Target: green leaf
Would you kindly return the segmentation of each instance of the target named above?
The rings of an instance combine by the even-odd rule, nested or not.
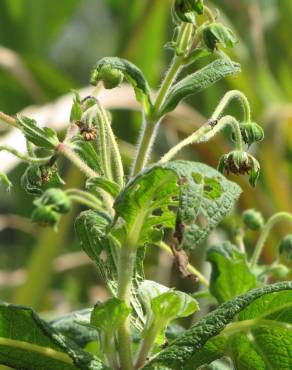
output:
[[[101,168],[100,161],[99,157],[97,153],[94,149],[91,143],[85,141],[82,137],[78,135],[73,138],[71,142],[72,144],[72,148],[87,165],[92,169],[97,172],[101,172]]]
[[[226,215],[231,209],[241,190],[237,185],[229,181],[215,170],[210,167],[200,163],[184,161],[175,161],[160,165],[156,165],[134,178],[117,199],[114,205],[118,216],[122,217],[125,222],[124,228],[126,229],[125,236],[132,238],[131,242],[140,245],[147,243],[155,243],[163,237],[163,228],[176,228],[176,237],[180,243],[180,247],[187,250],[193,249],[199,245]]]
[[[245,254],[240,252],[237,247],[228,242],[224,242],[221,246],[215,246],[208,251],[207,259],[212,265],[212,272],[210,284],[210,291],[217,299],[220,304],[238,295],[249,291],[257,286],[256,277],[251,271],[248,266]]]
[[[107,233],[112,219],[104,213],[89,210],[81,213],[77,218],[75,222],[75,229],[82,248],[87,254],[97,265],[102,278],[112,292],[114,292],[116,288],[117,257],[117,252],[113,238],[111,241]]]
[[[47,127],[41,128],[38,127],[36,121],[27,117],[21,115],[17,115],[17,124],[19,128],[23,133],[26,139],[38,147],[50,150],[55,150],[59,142],[56,132],[52,129]]]
[[[198,71],[186,77],[172,87],[164,104],[161,109],[161,115],[164,115],[169,112],[175,109],[179,102],[188,96],[200,92],[205,89],[211,86],[216,82],[230,75],[234,75],[240,72],[240,65],[227,59],[218,59],[209,64],[205,67]]]
[[[234,334],[228,337],[228,342],[226,346],[228,350],[228,354],[232,359],[237,370],[275,369],[288,370],[292,368],[292,293],[287,291],[279,293],[269,294],[257,300],[239,314],[238,319],[239,321],[233,324]],[[243,330],[237,329],[235,325],[244,325]]]
[[[150,89],[148,84],[143,74],[138,67],[129,61],[121,58],[115,57],[106,57],[97,62],[92,72],[91,77],[91,83],[95,85],[101,80],[103,79],[103,72],[105,68],[110,69],[108,70],[118,71],[122,73],[130,85],[134,88],[137,100],[143,103],[147,112],[148,112],[152,106],[150,94]],[[113,87],[116,87],[115,83]]]
[[[265,295],[277,292],[292,290],[292,282],[283,282],[252,290],[246,294],[241,295],[223,304],[214,311],[208,314],[183,335],[179,338],[171,343],[168,348],[163,350],[148,363],[143,369],[148,370],[168,369],[171,370],[183,369],[198,351],[203,348],[207,341],[215,337],[222,332],[227,325],[233,321],[237,314],[238,314],[249,306],[255,301],[262,297],[265,299]],[[290,292],[286,292],[290,300],[292,296]],[[263,310],[268,307],[261,304]],[[250,369],[248,366],[243,369]],[[286,366],[282,369],[288,369]],[[256,368],[261,370],[261,367]],[[263,302],[261,299],[259,302]]]
[[[75,311],[70,313],[64,316],[59,317],[50,322],[50,325],[56,330],[72,340],[81,347],[83,347],[90,342],[98,340],[99,336],[96,330],[87,326],[90,322],[90,316],[93,309],[83,309],[85,310]],[[84,323],[85,325],[80,325],[80,323]]]
[[[117,197],[120,191],[121,190],[119,185],[118,184],[103,177],[95,177],[93,178],[89,178],[86,183],[86,188],[90,190],[91,189],[102,189],[111,195],[115,198]]]
[[[124,302],[116,298],[112,298],[101,304],[97,304],[94,308],[92,312],[90,321],[91,325],[95,327],[99,331],[113,334],[124,322],[131,312],[131,308],[127,306]]]
[[[48,324],[42,320],[29,308],[1,303],[0,308],[0,363],[16,369],[22,369],[35,370],[36,368],[44,370],[74,370],[78,369],[83,370],[104,370],[109,368],[104,365],[95,357],[84,351],[73,342],[60,333],[55,330]]]

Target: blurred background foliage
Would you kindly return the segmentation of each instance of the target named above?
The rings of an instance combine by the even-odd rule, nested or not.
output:
[[[68,93],[73,88],[80,88],[87,85],[90,69],[99,58],[108,55],[116,55],[127,58],[136,63],[145,73],[153,89],[157,88],[170,59],[170,53],[162,47],[172,36],[172,26],[170,14],[171,0],[72,0],[68,1],[34,0],[2,0],[0,4],[0,109],[12,115],[31,105],[42,105]],[[207,274],[209,265],[202,263],[206,248],[219,239],[234,238],[234,231],[240,222],[240,214],[247,208],[255,208],[262,211],[266,219],[277,211],[292,211],[292,128],[292,70],[291,24],[292,14],[292,2],[288,0],[216,0],[208,2],[210,6],[219,10],[221,16],[236,32],[240,41],[230,55],[233,59],[241,62],[243,71],[239,77],[227,80],[188,100],[191,110],[190,117],[182,121],[175,117],[167,118],[159,133],[155,155],[159,156],[172,144],[192,131],[200,122],[194,122],[194,117],[208,117],[224,93],[229,89],[240,89],[249,97],[252,106],[254,119],[265,127],[266,137],[264,143],[253,149],[262,166],[260,182],[255,190],[249,187],[246,179],[234,178],[242,187],[244,191],[233,217],[229,217],[192,258],[192,262]],[[73,211],[63,219],[58,233],[45,229],[38,229],[29,221],[33,200],[20,188],[20,177],[25,167],[22,163],[11,170],[10,177],[15,184],[10,194],[0,190],[0,285],[1,299],[32,306],[40,311],[62,313],[85,306],[105,297],[106,293],[97,277],[95,268],[80,251],[73,229],[74,218],[79,209]],[[168,285],[191,291],[198,289],[198,284],[181,280],[171,259],[162,252],[152,249],[146,260],[146,273],[148,277]],[[231,148],[230,135],[226,134],[207,144],[195,146],[185,151],[180,157],[202,161],[215,167],[220,156]],[[138,113],[126,109],[113,111],[113,124],[118,137],[133,144],[137,137],[141,121]],[[264,256],[265,260],[271,262],[276,256],[279,239],[291,230],[291,225],[281,224],[269,239]],[[83,186],[83,178],[64,162],[63,173],[68,186]],[[247,244],[251,252],[258,234],[247,234]],[[8,132],[0,126],[0,141]],[[235,104],[233,113],[237,114]]]

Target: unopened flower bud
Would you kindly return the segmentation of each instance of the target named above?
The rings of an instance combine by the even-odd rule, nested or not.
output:
[[[251,210],[246,210],[243,214],[243,221],[245,225],[245,226],[254,231],[260,230],[264,225],[264,219],[261,213],[253,209],[249,209]]]
[[[288,235],[280,242],[279,249],[279,254],[281,255],[285,255],[288,261],[292,260],[292,234]]]
[[[204,6],[203,0],[176,0],[174,1],[173,10],[173,16],[175,21],[196,24],[196,14],[203,14]]]
[[[232,30],[219,23],[214,22],[205,26],[202,31],[203,40],[205,45],[209,50],[213,51],[217,50],[219,45],[221,45],[225,48],[232,48],[236,44],[237,40]]]
[[[37,223],[41,226],[46,227],[56,227],[60,219],[60,215],[56,212],[54,210],[53,211],[51,206],[40,206],[33,211],[32,216],[32,222]]]
[[[46,191],[41,197],[37,199],[34,203],[37,207],[48,206],[54,211],[58,213],[68,213],[71,207],[71,203],[70,199],[65,192],[60,189],[55,188],[51,188]]]
[[[97,69],[94,70],[91,76],[91,84],[96,85],[100,81],[102,81],[106,89],[112,89],[119,86],[122,82],[124,78],[124,74],[119,70],[115,68],[114,67],[113,69],[111,65],[103,65],[99,70]]]

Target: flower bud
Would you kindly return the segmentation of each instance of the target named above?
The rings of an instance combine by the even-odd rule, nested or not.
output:
[[[233,32],[233,31],[223,25],[219,23],[214,22],[205,26],[202,31],[203,40],[205,45],[209,50],[214,51],[218,49],[219,44],[220,44],[225,48],[233,48],[237,41],[236,37]]]
[[[288,261],[291,261],[292,259],[292,234],[288,235],[280,242],[279,249],[279,254],[281,255],[285,255]]]
[[[241,124],[241,129],[242,137],[245,143],[249,146],[253,144],[253,143],[260,142],[264,139],[264,131],[262,127],[256,123],[255,122],[251,122],[249,123],[245,123]]]
[[[249,209],[251,210],[246,210],[243,214],[243,221],[245,225],[245,226],[254,231],[260,230],[264,225],[264,221],[263,217],[261,213],[253,209]]]
[[[119,70],[115,68],[114,67],[113,69],[111,65],[103,65],[99,70],[97,69],[94,70],[91,77],[91,84],[96,85],[100,81],[102,81],[106,89],[112,89],[119,86],[122,82],[124,78],[124,74]]]
[[[38,207],[49,206],[52,211],[59,213],[68,213],[71,207],[71,203],[70,199],[65,192],[60,189],[55,188],[51,188],[46,191],[41,197],[34,201],[34,204]]]
[[[37,223],[41,226],[46,227],[50,226],[51,227],[56,227],[60,219],[60,215],[57,212],[53,211],[51,206],[40,206],[33,211],[32,216],[32,222]]]
[[[256,185],[260,172],[260,166],[258,161],[252,156],[248,153],[241,151],[233,151],[221,157],[219,162],[218,169],[221,173],[227,172],[227,176],[230,172],[237,175],[242,174],[249,174],[249,182],[252,187]]]
[[[172,11],[173,11],[173,16],[175,21],[196,24],[196,13],[199,14],[203,14],[204,9],[204,5],[203,0],[175,0],[174,3]]]

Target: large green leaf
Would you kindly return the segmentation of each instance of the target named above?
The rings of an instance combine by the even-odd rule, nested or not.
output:
[[[211,294],[216,297],[219,303],[222,303],[238,295],[246,292],[256,287],[256,278],[251,271],[247,263],[246,256],[245,254],[240,252],[239,249],[228,242],[224,242],[222,245],[213,247],[208,251],[207,259],[212,265],[212,271],[210,285]]]
[[[214,169],[201,163],[182,161],[176,161],[160,165],[156,165],[136,177],[125,189],[116,200],[115,207],[117,214],[124,220],[125,236],[135,244],[154,243],[163,236],[162,228],[176,228],[176,236],[182,249],[190,250],[198,246],[217,225],[231,209],[241,190],[237,185],[229,181]]]
[[[284,282],[262,287],[264,288],[255,289],[246,294],[241,295],[221,305],[219,308],[207,315],[183,335],[169,345],[169,347],[161,352],[151,360],[143,369],[148,370],[156,370],[160,369],[169,370],[184,369],[194,357],[204,347],[207,342],[221,333],[234,319],[240,312],[248,308],[246,312],[255,312],[254,307],[260,307],[263,313],[269,310],[267,304],[272,300],[277,301],[278,295],[273,293],[285,291],[285,298],[291,302],[292,295],[290,291],[292,290],[292,282]],[[287,308],[287,301],[278,312],[271,311],[266,318],[272,319],[274,315],[278,314],[280,319],[284,308],[285,316],[291,317],[291,310]],[[242,314],[244,319],[253,317],[251,314],[243,313]],[[291,330],[286,342],[291,347]],[[267,348],[269,345],[275,350],[273,343],[269,342],[267,336]],[[271,367],[257,367],[257,369],[271,369]],[[282,338],[281,345],[285,345],[285,336]],[[289,369],[286,367],[280,368],[276,366],[275,369]],[[266,302],[265,297],[273,297]],[[257,318],[260,310],[257,308],[256,312]],[[243,367],[239,369],[249,369],[251,367]],[[286,356],[289,354],[286,347]],[[210,357],[210,362],[215,360]],[[265,331],[270,329],[260,329]],[[292,306],[289,302],[289,308]]]
[[[163,115],[175,109],[179,102],[185,98],[190,95],[195,94],[203,90],[208,88],[216,82],[230,75],[234,75],[240,72],[240,65],[231,61],[228,59],[218,59],[209,64],[205,67],[198,71],[186,77],[182,80],[173,86],[169,93],[167,98],[161,110],[161,114]]]
[[[83,350],[63,335],[55,330],[41,319],[29,308],[2,303],[0,306],[0,363],[11,367],[17,369],[36,370],[34,369],[51,370],[74,370],[78,369],[83,370],[102,370],[108,369],[98,359]]]

